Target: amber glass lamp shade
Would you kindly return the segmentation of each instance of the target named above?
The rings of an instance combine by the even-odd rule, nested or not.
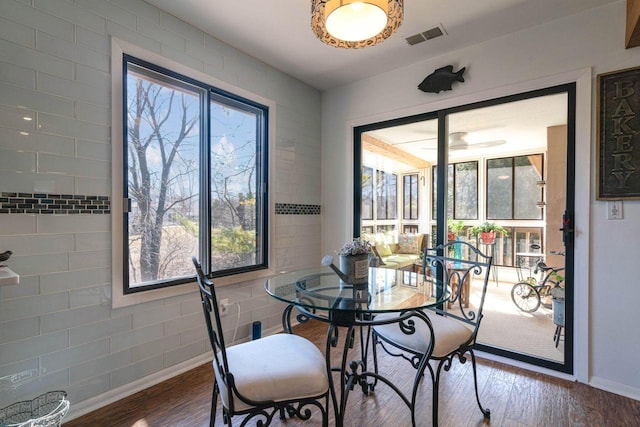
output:
[[[343,48],[361,48],[378,44],[392,35],[401,26],[403,15],[403,0],[312,0],[312,15],[311,22],[312,30],[321,41],[331,46]]]

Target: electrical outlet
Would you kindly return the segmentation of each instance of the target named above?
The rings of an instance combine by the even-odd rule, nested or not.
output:
[[[228,313],[228,311],[230,303],[228,298],[224,298],[219,301],[219,306],[220,304],[219,310],[221,315],[229,314]]]

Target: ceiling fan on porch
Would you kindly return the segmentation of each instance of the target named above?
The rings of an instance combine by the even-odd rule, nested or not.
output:
[[[467,140],[468,132],[453,132],[449,134],[449,151],[458,150],[462,150],[480,148],[488,148],[504,144],[507,142],[504,140],[492,140],[472,143]]]
[[[491,140],[476,142],[470,142],[468,139],[468,132],[453,132],[449,134],[449,151],[458,151],[472,149],[488,148],[505,144],[507,140]],[[436,150],[437,146],[436,142],[437,138],[416,139],[407,141],[397,142],[392,145],[403,146],[403,149],[407,149],[410,145],[413,149],[430,150]]]

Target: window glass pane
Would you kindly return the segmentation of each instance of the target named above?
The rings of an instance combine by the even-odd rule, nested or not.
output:
[[[432,225],[431,227],[430,240],[429,247],[433,248],[436,247],[437,241],[437,227],[436,225]]]
[[[412,174],[403,176],[403,219],[418,219],[418,174]]]
[[[395,233],[396,227],[395,225],[377,225],[376,228],[376,232],[379,233],[383,233],[387,235],[387,236],[391,235],[392,237]]]
[[[418,233],[418,225],[404,225],[402,231],[403,229],[403,233]]]
[[[261,174],[257,167],[259,163],[257,158],[259,135],[259,113],[231,106],[227,99],[224,104],[215,100],[210,104],[211,124],[210,129],[211,157],[211,271],[218,271],[245,267],[261,263],[263,256],[261,251],[262,231],[258,226],[257,214],[261,211],[261,189],[260,182]]]
[[[477,219],[478,215],[478,163],[474,161],[472,162],[456,163],[455,166],[454,192],[455,198],[455,219]]]
[[[524,255],[539,252],[543,255],[542,248],[542,228],[514,228],[513,238],[515,247],[515,267],[524,267],[532,270],[536,265],[538,258]],[[532,245],[538,246],[533,248]]]
[[[403,219],[410,219],[411,217],[410,207],[411,203],[411,183],[410,176],[406,175],[403,178]]]
[[[412,178],[411,188],[412,188],[411,216],[411,219],[419,219],[419,184],[418,186],[419,179],[418,175],[413,175]]]
[[[513,183],[512,168],[512,158],[507,158],[503,159],[492,159],[487,161],[487,219],[512,219],[512,187]]]
[[[397,198],[398,196],[397,191],[398,185],[397,183],[398,179],[397,175],[388,173],[386,175],[386,183],[388,190],[388,197],[387,201],[388,205],[387,210],[387,219],[397,219]]]
[[[131,203],[131,211],[128,215],[127,227],[128,239],[128,278],[129,288],[171,279],[193,276],[192,255],[198,253],[198,211],[199,183],[200,107],[202,90],[188,87],[183,83],[141,68],[128,63],[127,90],[127,190]]]
[[[542,190],[537,184],[542,178],[542,155],[536,155],[514,157],[514,166],[514,219],[542,219],[542,210],[535,204],[542,200]]]
[[[397,219],[397,175],[381,171],[377,171],[376,174],[377,181],[376,182],[376,204],[377,202],[376,211],[378,220],[385,219]]]
[[[453,218],[454,194],[454,167],[451,163],[448,166],[448,173],[447,178],[448,182],[447,195],[448,193],[447,202],[447,218]]]
[[[497,235],[494,248],[492,249],[494,257],[493,262],[496,266],[497,265],[513,266],[513,239],[514,233],[513,228],[505,227],[509,235],[505,235],[501,233]]]
[[[451,218],[453,216],[454,190],[454,176],[453,174],[454,168],[452,164],[448,164],[448,185],[447,192],[448,196],[447,201],[447,218]],[[437,166],[432,166],[432,217],[434,220],[437,216]]]
[[[434,221],[437,217],[437,166],[433,166],[432,169],[432,218]]]
[[[382,171],[376,171],[376,219],[387,219],[387,187],[385,184],[385,173]]]
[[[361,217],[362,219],[371,220],[373,219],[373,172],[372,168],[368,167],[362,167],[362,188]]]

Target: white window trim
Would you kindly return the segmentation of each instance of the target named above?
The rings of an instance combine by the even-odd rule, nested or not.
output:
[[[123,92],[122,65],[123,52],[128,54],[195,79],[269,107],[268,132],[269,150],[268,169],[273,172],[275,144],[276,102],[217,79],[212,76],[190,68],[172,60],[122,40],[111,37],[111,69],[112,85],[111,89],[112,113],[111,117],[112,171],[112,197],[111,206],[112,228],[112,308],[124,307],[173,297],[197,291],[196,282],[128,294],[123,293],[123,233],[124,227],[123,214],[123,124],[123,109],[122,96]],[[265,269],[217,278],[215,282],[217,286],[222,286],[254,280],[266,278],[276,273],[269,267]],[[270,190],[268,228],[268,263],[272,265],[275,205],[274,194]],[[271,172],[268,176],[268,188],[272,190],[274,179]]]

